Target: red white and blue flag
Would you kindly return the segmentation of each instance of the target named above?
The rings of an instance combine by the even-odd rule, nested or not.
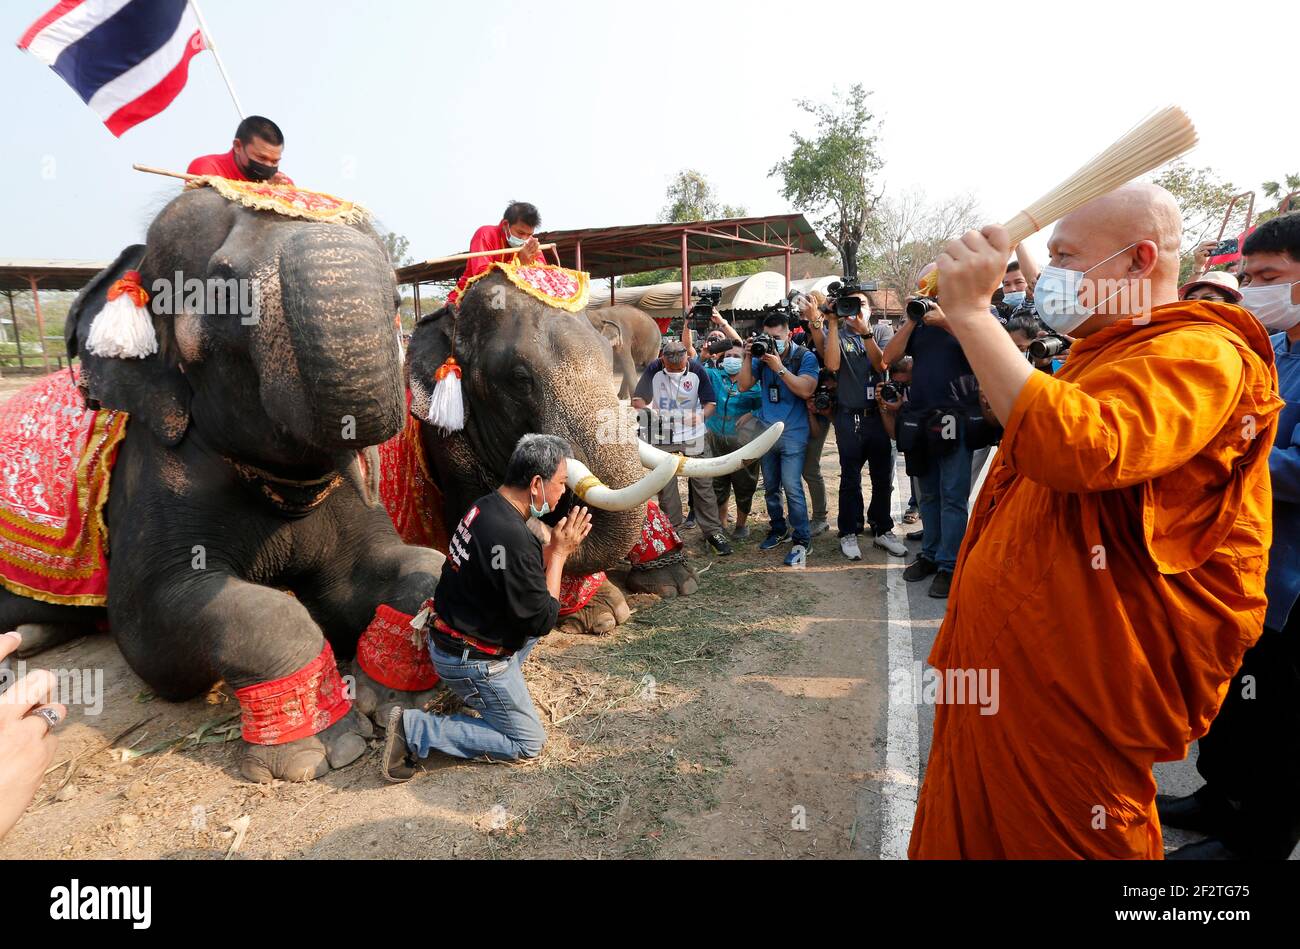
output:
[[[116,136],[165,109],[186,85],[190,58],[207,47],[196,13],[186,0],[62,0],[35,22],[18,41],[19,48],[28,50],[63,78]]]

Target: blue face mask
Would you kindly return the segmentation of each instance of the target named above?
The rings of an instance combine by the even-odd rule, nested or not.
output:
[[[1002,302],[1013,309],[1021,306],[1025,301],[1027,295],[1025,291],[1017,291],[1009,294],[1004,294]]]
[[[521,238],[516,236],[507,229],[506,234],[506,238],[507,242],[510,247],[520,247],[526,242],[527,238]]]
[[[532,504],[532,498],[530,492],[529,507],[530,515],[534,518],[540,519],[550,513],[551,509],[548,501],[545,496],[545,489],[543,485],[543,506],[539,509]]]
[[[787,340],[783,339],[775,339],[778,354],[784,354],[787,347]]]
[[[741,359],[738,357],[725,357],[722,361],[722,367],[724,371],[730,375],[735,375],[739,373],[741,366]]]

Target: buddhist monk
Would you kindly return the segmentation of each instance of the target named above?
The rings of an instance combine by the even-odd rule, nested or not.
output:
[[[1156,186],[1134,184],[1095,201],[1060,220],[1048,244],[1051,257],[1034,290],[1037,309],[1049,326],[1076,339],[1059,374],[1036,372],[987,308],[1012,252],[1005,229],[992,225],[950,243],[938,261],[943,310],[1005,432],[961,546],[946,617],[929,659],[949,688],[938,693],[932,748],[908,852],[912,858],[1162,858],[1152,765],[1185,757],[1190,742],[1205,733],[1246,650],[1260,635],[1266,607],[1264,584],[1271,530],[1268,460],[1280,408],[1272,347],[1259,321],[1233,304],[1176,299],[1181,220],[1172,196]],[[962,688],[981,673],[1000,690],[993,701],[976,701]]]

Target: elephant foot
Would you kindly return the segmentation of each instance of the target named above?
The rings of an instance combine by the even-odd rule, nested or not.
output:
[[[256,745],[245,742],[243,754],[239,762],[240,771],[244,778],[255,783],[269,783],[274,780],[301,782],[318,779],[332,770],[343,768],[359,759],[367,750],[367,739],[373,737],[374,730],[369,720],[354,707],[346,715],[333,725],[318,734],[281,745]]]
[[[439,694],[438,688],[420,692],[403,691],[387,687],[372,678],[354,661],[351,675],[355,682],[354,711],[368,718],[381,733],[385,731],[389,710],[394,707],[409,708],[423,708]]]
[[[16,630],[22,637],[22,642],[16,653],[16,658],[25,659],[96,631],[92,625],[69,623],[30,623],[17,625]]]
[[[657,565],[658,561],[650,561],[646,569],[633,569],[627,574],[626,587],[628,593],[647,593],[669,598],[694,594],[699,588],[698,578],[693,567],[682,558],[678,558],[674,562]]]
[[[622,591],[607,579],[601,585],[585,606],[573,613],[562,618],[556,628],[561,632],[571,634],[600,635],[608,632],[630,619],[631,611],[627,604]]]

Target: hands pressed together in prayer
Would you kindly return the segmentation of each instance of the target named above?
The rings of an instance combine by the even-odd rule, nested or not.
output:
[[[13,674],[7,670],[0,686],[4,690],[0,697],[0,839],[13,827],[32,800],[53,758],[58,740],[52,733],[53,725],[67,717],[66,706],[50,702],[57,681],[53,674],[42,669],[34,671],[15,682],[9,677]],[[0,635],[0,661],[17,651],[22,639],[15,631]]]

